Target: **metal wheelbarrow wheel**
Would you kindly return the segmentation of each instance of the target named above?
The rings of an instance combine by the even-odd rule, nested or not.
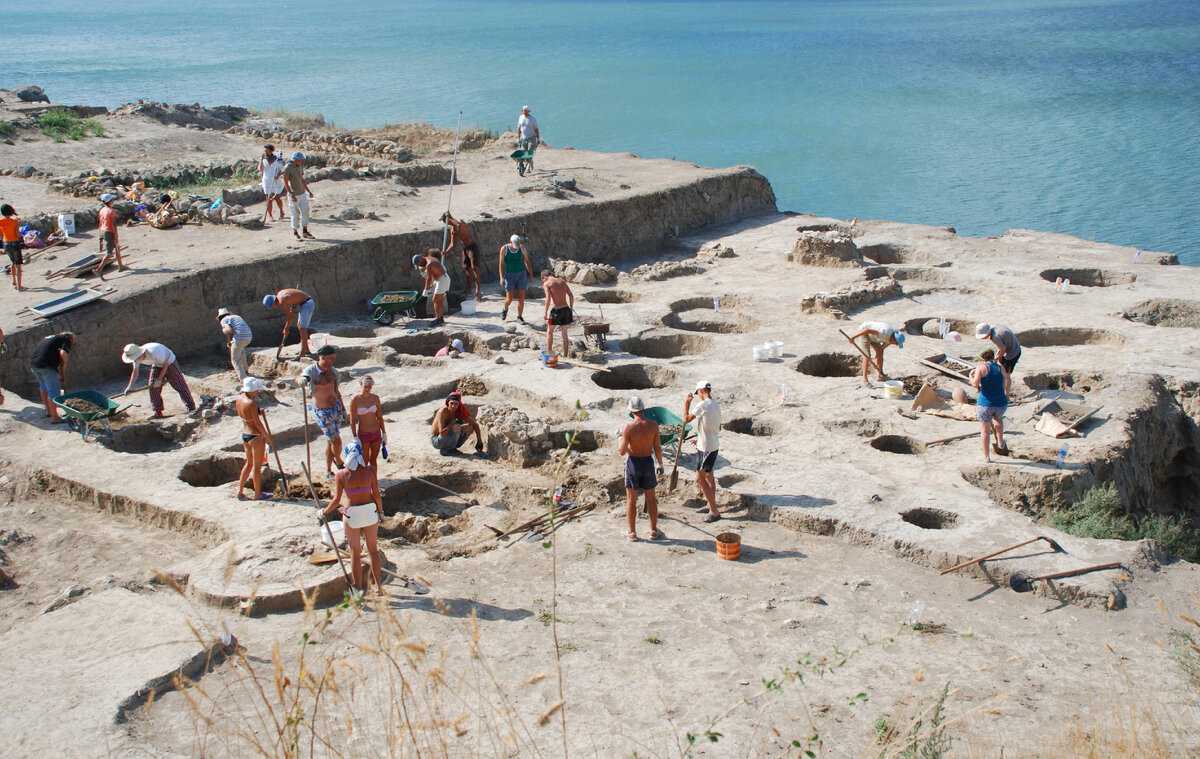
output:
[[[395,314],[387,309],[381,307],[376,309],[372,315],[374,321],[382,326],[389,326],[395,321]]]

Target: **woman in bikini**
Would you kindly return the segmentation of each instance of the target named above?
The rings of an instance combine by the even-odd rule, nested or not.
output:
[[[335,493],[322,515],[327,519],[337,510],[342,516],[351,553],[352,573],[352,582],[355,588],[365,592],[368,588],[361,561],[364,539],[370,559],[372,575],[377,588],[381,588],[381,560],[377,544],[377,528],[383,515],[382,504],[375,468],[365,463],[361,447],[353,442],[346,445],[341,452],[344,466],[334,477]],[[348,501],[348,505],[342,506],[343,494]]]
[[[361,391],[351,399],[349,412],[352,434],[361,444],[365,460],[372,468],[376,468],[378,457],[382,446],[386,441],[386,430],[381,401],[373,392],[373,378],[368,374],[361,378]]]
[[[256,500],[269,500],[272,495],[262,492],[262,468],[266,458],[265,449],[267,442],[274,444],[266,430],[261,417],[262,413],[257,404],[257,396],[266,389],[265,383],[255,377],[247,377],[242,383],[242,392],[235,402],[235,409],[242,422],[243,428],[241,438],[246,462],[240,472],[236,490],[237,500],[244,500],[244,485],[247,479],[252,479]]]

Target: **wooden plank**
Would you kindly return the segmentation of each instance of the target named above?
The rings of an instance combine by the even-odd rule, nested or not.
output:
[[[83,288],[56,299],[31,306],[30,310],[44,318],[49,318],[74,309],[105,297],[105,293],[93,288]]]

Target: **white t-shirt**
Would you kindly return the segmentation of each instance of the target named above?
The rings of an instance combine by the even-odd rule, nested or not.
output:
[[[896,328],[890,324],[880,321],[869,321],[860,324],[858,331],[868,330],[872,330],[878,333],[878,335],[866,335],[867,339],[874,344],[885,345],[889,343],[896,331]]]
[[[721,422],[720,406],[715,399],[708,398],[691,407],[691,412],[696,418],[698,434],[697,448],[707,454],[719,449],[719,433]]]
[[[538,123],[535,117],[531,115],[527,116],[523,113],[519,118],[517,128],[519,139],[523,140],[535,138],[538,127]]]
[[[162,368],[176,361],[176,355],[168,348],[165,345],[155,342],[143,344],[144,353],[138,360],[139,365],[140,364]]]

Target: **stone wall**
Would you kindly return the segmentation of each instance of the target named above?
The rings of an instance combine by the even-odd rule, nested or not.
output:
[[[70,385],[76,389],[126,372],[118,357],[121,346],[130,342],[160,341],[172,347],[180,357],[220,351],[222,343],[215,316],[218,307],[227,306],[247,319],[255,331],[255,345],[276,344],[282,318],[278,311],[267,312],[261,305],[262,295],[286,286],[300,286],[317,299],[316,328],[332,313],[368,315],[366,303],[378,291],[419,287],[409,261],[414,252],[441,245],[441,228],[389,236],[287,252],[253,262],[209,268],[167,283],[92,304],[8,335],[9,353],[0,364],[0,385],[34,398],[28,360],[32,349],[43,336],[69,330],[79,335],[79,346],[71,358]],[[551,255],[586,262],[607,262],[652,255],[666,242],[708,226],[775,212],[775,196],[766,178],[747,167],[648,195],[611,201],[579,203],[511,218],[473,222],[473,227],[484,253],[482,261],[486,280],[495,280],[499,247],[514,231],[528,236],[535,267],[542,267]],[[464,282],[456,255],[447,261],[457,288]]]

